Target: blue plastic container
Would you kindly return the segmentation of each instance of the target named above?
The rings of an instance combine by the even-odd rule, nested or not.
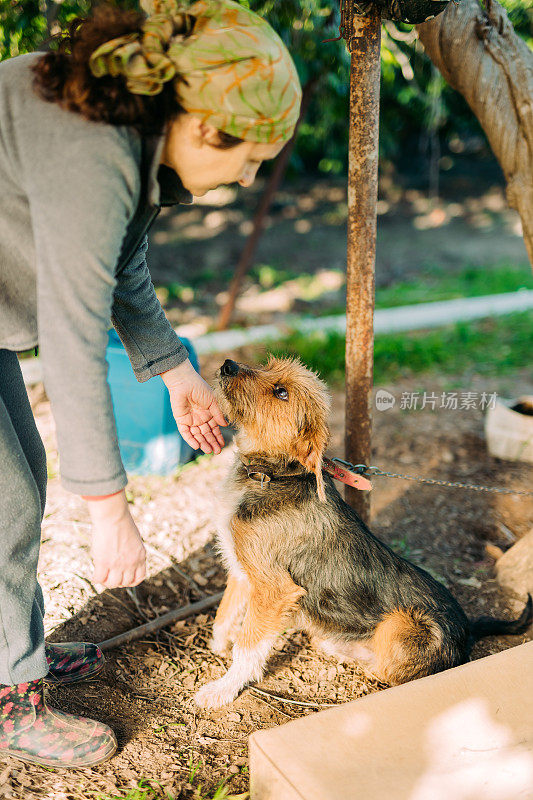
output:
[[[137,381],[122,342],[115,331],[110,330],[106,356],[109,366],[108,376],[117,428],[120,451],[125,468],[130,473],[140,475],[169,475],[179,466],[192,460],[199,453],[189,446],[179,433],[172,413],[168,391],[160,377],[156,376],[143,383]],[[189,340],[181,338],[188,351],[190,361],[199,373],[199,367],[196,354]]]

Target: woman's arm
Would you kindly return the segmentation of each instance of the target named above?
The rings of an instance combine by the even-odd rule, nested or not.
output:
[[[144,381],[155,375],[161,376],[169,391],[172,409],[179,431],[188,444],[195,449],[201,448],[205,453],[220,453],[224,442],[219,426],[227,424],[217,404],[211,389],[195,370],[188,358],[188,353],[168,321],[156,295],[146,263],[147,237],[144,241],[135,256],[117,278],[112,313],[112,321],[125,347],[138,381]]]
[[[112,322],[124,345],[137,378],[141,382],[174,368],[188,359],[188,353],[168,321],[156,295],[146,263],[147,237],[145,237],[138,251],[118,276],[113,298],[112,315]]]
[[[51,401],[58,437],[62,483],[71,492],[86,495],[106,495],[122,489],[128,483],[119,452],[113,409],[107,378],[106,350],[115,285],[114,273],[126,228],[136,208],[140,187],[138,164],[135,155],[135,141],[119,130],[70,118],[66,111],[68,126],[66,137],[56,130],[54,139],[47,142],[48,160],[34,165],[26,178],[36,250],[37,296],[39,343],[46,390]],[[32,163],[28,154],[24,163]]]
[[[76,494],[95,496],[111,495],[100,500],[89,497],[88,502],[92,523],[92,553],[95,567],[94,580],[109,587],[135,585],[145,576],[145,552],[139,532],[131,516],[123,489],[127,482],[119,451],[113,410],[107,378],[106,352],[115,284],[115,268],[127,226],[136,208],[140,186],[134,141],[115,129],[91,124],[68,115],[64,121],[72,126],[63,137],[55,130],[57,138],[47,142],[48,161],[36,164],[26,179],[36,250],[38,328],[45,386],[51,401],[58,437],[62,484]],[[27,154],[26,163],[32,163]]]

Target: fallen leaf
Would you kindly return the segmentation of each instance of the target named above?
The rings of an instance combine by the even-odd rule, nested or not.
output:
[[[468,578],[461,578],[457,579],[457,582],[462,585],[477,588],[481,588],[482,584],[478,579],[472,576]]]

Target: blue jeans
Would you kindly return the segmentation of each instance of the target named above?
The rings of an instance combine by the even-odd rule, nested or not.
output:
[[[0,349],[0,684],[11,685],[44,677],[48,671],[45,655],[43,618],[44,608],[42,592],[37,580],[37,566],[39,554],[42,519],[45,505],[47,477],[45,449],[36,427],[16,354],[10,351]]]

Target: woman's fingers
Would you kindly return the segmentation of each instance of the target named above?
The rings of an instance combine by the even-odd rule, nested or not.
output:
[[[188,444],[195,450],[199,449],[200,445],[198,441],[193,436],[188,425],[178,424],[178,430],[181,435],[186,442]]]
[[[220,453],[221,449],[221,445],[218,441],[208,421],[198,426],[196,431],[194,426],[190,430],[197,439],[203,438],[204,442],[208,444],[215,453]]]
[[[209,409],[212,411],[213,416],[212,420],[209,421],[213,428],[213,420],[215,425],[218,425],[224,427],[228,425],[228,423],[215,400]]]
[[[195,450],[200,448],[206,454],[213,452],[219,455],[224,445],[223,437],[216,437],[208,423],[203,423],[200,425],[194,425],[190,426],[182,424],[178,424],[178,430],[186,442]]]
[[[109,573],[109,569],[103,565],[99,564],[95,564],[92,579],[94,583],[105,585]]]
[[[144,565],[137,567],[135,572],[133,581],[132,586],[137,586],[143,581],[146,576],[146,569]]]
[[[209,424],[212,429],[213,434],[222,449],[225,444],[223,436],[215,419],[209,421]]]
[[[144,564],[138,564],[133,566],[125,567],[121,565],[104,570],[98,567],[94,568],[93,581],[108,588],[121,588],[125,587],[136,586],[144,580],[146,574],[146,570]]]
[[[202,430],[201,435],[203,436],[204,442],[206,442],[211,451],[218,455],[221,452],[222,448],[216,438],[213,434],[211,428],[208,426],[206,431]]]
[[[134,585],[134,582],[136,570],[135,567],[131,568],[125,569],[122,574],[121,579],[120,587],[130,587]]]
[[[145,574],[145,566],[139,566],[136,568],[123,569],[122,567],[117,567],[104,571],[96,567],[93,576],[93,582],[103,585],[107,588],[120,588],[129,587],[137,585],[144,580]]]
[[[210,444],[199,430],[195,430],[191,427],[191,433],[194,437],[198,443],[201,450],[206,454],[213,452],[213,448],[211,444]]]
[[[108,575],[106,579],[103,583],[107,588],[117,588],[122,586],[123,570],[122,568],[115,568],[110,569]]]

